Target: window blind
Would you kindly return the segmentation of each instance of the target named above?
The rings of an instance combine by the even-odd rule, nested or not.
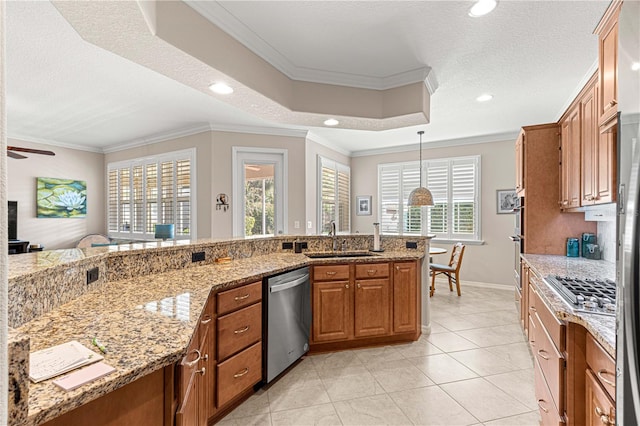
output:
[[[319,208],[318,217],[319,231],[322,233],[328,233],[330,229],[330,222],[335,221],[337,232],[347,233],[350,232],[350,169],[349,167],[323,157],[319,157],[319,168],[320,172],[319,181]]]

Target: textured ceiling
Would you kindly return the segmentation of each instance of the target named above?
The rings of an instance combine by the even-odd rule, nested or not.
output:
[[[7,2],[7,103],[9,136],[93,147],[101,149],[195,127],[234,128],[249,127],[267,132],[311,130],[314,137],[349,152],[417,144],[417,129],[425,129],[425,142],[514,133],[522,125],[555,121],[587,77],[597,58],[597,38],[591,33],[609,3],[605,1],[570,2],[502,1],[491,15],[474,20],[466,15],[471,2],[338,2],[334,1],[292,2],[199,2],[194,8],[293,79],[368,87],[384,87],[419,76],[424,69],[431,66],[439,86],[431,98],[431,124],[378,132],[294,126],[257,118],[207,94],[84,41],[49,2]],[[475,97],[486,92],[494,94],[494,100],[480,105]],[[83,16],[89,24],[101,21],[105,16]],[[175,64],[177,72],[190,72],[190,68]],[[131,51],[142,48],[132,43]]]

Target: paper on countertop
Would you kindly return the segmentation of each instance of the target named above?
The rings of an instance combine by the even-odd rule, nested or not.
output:
[[[29,376],[32,381],[36,383],[54,377],[85,365],[100,361],[104,358],[76,341],[71,341],[66,343],[31,353],[29,363]]]
[[[54,384],[66,391],[74,390],[82,385],[103,377],[115,371],[115,368],[102,362],[98,362],[59,378],[53,381]]]

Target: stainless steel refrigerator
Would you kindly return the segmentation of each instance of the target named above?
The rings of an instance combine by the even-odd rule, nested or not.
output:
[[[618,219],[619,247],[617,263],[617,275],[618,289],[617,293],[616,350],[616,424],[621,425],[638,425],[640,420],[640,368],[638,352],[638,336],[640,332],[640,289],[639,285],[640,271],[640,116],[640,18],[640,1],[625,1],[622,6],[619,18],[618,71],[618,109],[619,113],[618,142],[619,214]]]

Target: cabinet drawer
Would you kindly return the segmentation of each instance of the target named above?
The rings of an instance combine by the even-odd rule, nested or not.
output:
[[[218,406],[222,406],[261,380],[262,376],[262,346],[260,341],[242,352],[217,365],[217,372],[218,382],[217,386]]]
[[[586,404],[585,413],[585,421],[586,425],[598,426],[615,424],[615,403],[609,397],[596,378],[591,370],[587,369],[585,373],[586,374],[585,383]]]
[[[565,338],[566,328],[549,309],[536,291],[534,292],[535,296],[534,307],[539,319],[559,352],[563,352],[565,349]]]
[[[349,280],[349,265],[324,265],[322,266],[314,266],[313,271],[313,277],[314,281],[343,280]]]
[[[218,315],[223,315],[229,312],[252,304],[262,299],[262,281],[254,282],[240,287],[225,291],[219,293],[217,297],[217,307]]]
[[[558,351],[536,313],[532,316],[535,332],[534,338],[535,344],[532,348],[533,354],[543,374],[553,401],[559,412],[564,412],[564,400],[563,396],[564,388],[564,360],[562,356]]]
[[[609,398],[615,401],[615,382],[616,378],[615,371],[616,371],[615,362],[603,348],[595,340],[591,334],[587,334],[586,343],[586,357],[587,363],[601,384],[608,394]]]
[[[541,419],[540,425],[564,425],[562,418],[559,414],[551,398],[549,390],[543,377],[540,368],[536,365],[534,365],[534,373],[535,393]]]
[[[356,279],[379,278],[389,277],[389,263],[373,263],[371,264],[355,264],[355,275]]]
[[[262,335],[262,304],[258,303],[251,306],[226,315],[218,318],[218,360],[222,360],[235,353],[260,340]]]

